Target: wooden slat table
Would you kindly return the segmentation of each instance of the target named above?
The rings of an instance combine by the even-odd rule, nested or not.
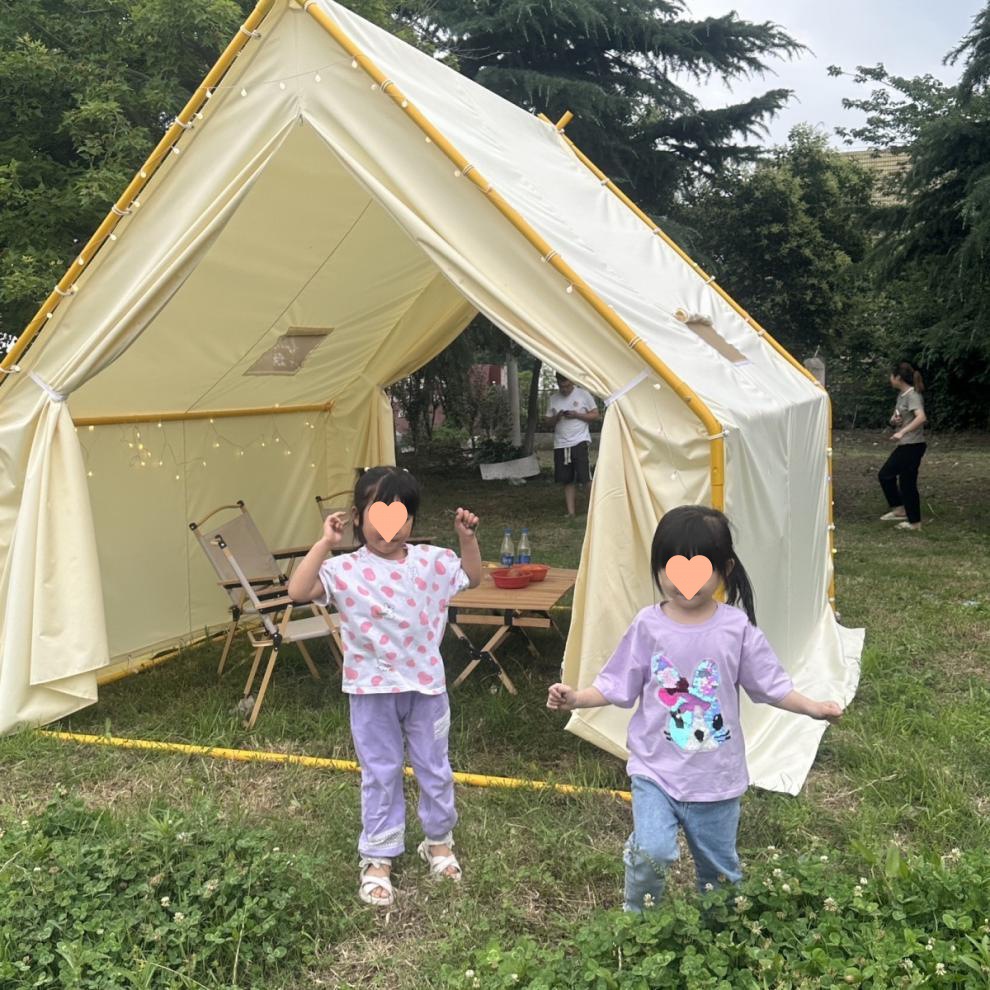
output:
[[[475,588],[463,591],[453,598],[448,610],[449,627],[458,639],[466,643],[470,651],[471,661],[453,683],[453,687],[459,686],[484,659],[495,665],[499,678],[510,693],[517,694],[513,683],[495,656],[495,651],[516,628],[524,635],[531,653],[540,656],[526,632],[528,628],[553,628],[563,637],[549,612],[575,586],[578,570],[551,567],[544,581],[532,584],[522,589],[501,589],[496,587],[490,572],[500,565],[485,562],[482,582]],[[495,631],[481,649],[475,648],[462,625],[497,626]]]

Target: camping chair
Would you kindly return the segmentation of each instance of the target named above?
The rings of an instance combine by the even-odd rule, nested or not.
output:
[[[215,542],[217,536],[222,536],[250,576],[256,597],[263,600],[285,595],[287,580],[282,568],[265,542],[241,499],[234,504],[222,506],[210,512],[199,522],[190,522],[189,526],[210,562],[231,601],[230,609],[232,620],[228,628],[218,667],[218,677],[222,674],[237,627],[242,616],[253,614],[255,610],[228,561]],[[238,510],[237,514],[209,531],[203,532],[202,526],[215,515],[226,510]]]
[[[340,616],[330,614],[324,609],[317,607],[317,615],[301,619],[292,619],[295,603],[287,594],[261,599],[252,579],[246,576],[239,562],[222,535],[215,535],[214,542],[236,576],[244,595],[261,621],[262,628],[249,631],[250,642],[255,651],[253,661],[244,690],[244,698],[249,699],[265,649],[271,650],[259,690],[245,723],[245,729],[253,728],[268,688],[281,647],[285,644],[296,643],[314,679],[320,680],[320,675],[304,642],[308,640],[328,637],[340,656],[335,656],[338,666],[342,668],[343,647],[339,632]]]

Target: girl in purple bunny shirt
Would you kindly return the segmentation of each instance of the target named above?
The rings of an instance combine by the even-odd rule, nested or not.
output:
[[[343,691],[349,695],[351,732],[362,771],[362,830],[358,844],[360,859],[359,898],[370,905],[388,908],[396,898],[390,877],[392,860],[404,852],[405,805],[403,787],[404,747],[408,752],[420,788],[419,815],[426,837],[417,849],[433,877],[461,880],[461,868],[453,852],[452,830],[457,821],[453,776],[448,757],[450,714],[441,649],[449,601],[460,591],[480,583],[483,566],[475,533],[479,517],[458,507],[453,525],[460,542],[460,557],[444,547],[407,544],[419,508],[420,488],[411,474],[389,465],[367,469],[357,481],[352,512],[355,538],[361,547],[353,553],[330,556],[342,540],[346,514],[337,512],[326,518],[322,535],[292,574],[287,590],[294,600],[337,604],[344,648]],[[406,522],[387,540],[368,520],[368,510],[377,502],[400,502],[406,509]]]
[[[579,690],[558,682],[549,689],[548,708],[565,711],[613,704],[624,709],[640,703],[629,724],[628,743],[634,828],[624,848],[625,878],[624,910],[638,912],[660,901],[666,868],[678,858],[677,831],[683,827],[694,861],[699,890],[715,888],[721,879],[736,882],[742,878],[736,846],[741,797],[749,783],[739,712],[739,686],[743,687],[752,700],[813,718],[834,721],[842,716],[843,707],[834,701],[816,702],[797,691],[756,623],[751,584],[734,550],[728,521],[722,513],[708,507],[684,505],[665,514],[655,532],[651,552],[651,569],[663,601],[639,611],[611,658],[589,687]],[[665,573],[669,560],[679,555],[689,559],[702,554],[712,563],[712,575],[696,594],[687,599]],[[720,584],[725,585],[727,605],[713,599]]]

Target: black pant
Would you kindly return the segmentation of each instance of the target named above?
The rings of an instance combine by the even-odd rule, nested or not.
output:
[[[920,506],[920,497],[917,485],[917,479],[921,460],[928,446],[924,443],[898,445],[878,473],[879,481],[891,509],[901,506],[905,509],[908,523],[917,523],[921,521]]]

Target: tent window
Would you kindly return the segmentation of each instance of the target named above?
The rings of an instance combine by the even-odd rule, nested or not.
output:
[[[689,314],[682,310],[678,310],[675,315],[700,338],[725,358],[734,364],[748,363],[749,359],[720,335],[714,326],[712,318],[696,314]]]
[[[290,327],[288,331],[277,340],[274,346],[267,351],[246,371],[244,375],[293,375],[298,372],[309,355],[332,331],[328,328]]]

